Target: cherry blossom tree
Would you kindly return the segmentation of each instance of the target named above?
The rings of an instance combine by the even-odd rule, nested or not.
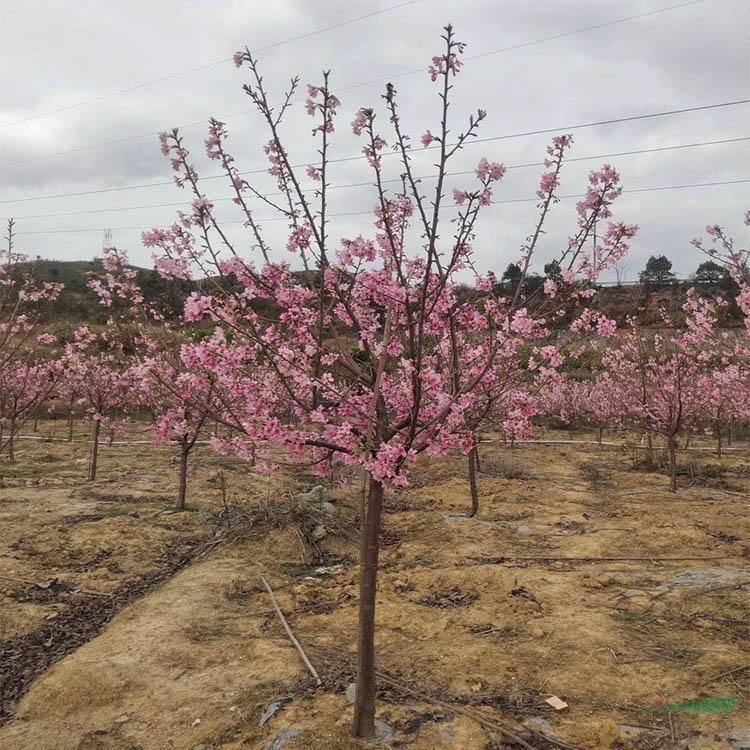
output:
[[[9,462],[15,463],[14,439],[20,429],[34,414],[37,408],[47,399],[53,395],[61,372],[59,364],[55,361],[28,358],[23,360],[18,359],[0,368],[0,448],[7,449]],[[51,341],[55,341],[55,337],[50,337]]]
[[[270,138],[265,148],[280,197],[276,199],[250,184],[228,151],[226,125],[211,120],[206,153],[224,169],[256,256],[245,258],[219,222],[179,130],[161,134],[162,152],[171,159],[177,185],[192,192],[192,208],[170,227],[144,233],[144,243],[157,251],[157,267],[167,277],[189,279],[194,272],[213,280],[209,293],[193,295],[184,306],[186,322],[210,318],[218,334],[185,352],[185,363],[210,368],[221,391],[239,396],[230,420],[238,435],[227,446],[244,457],[259,454],[261,467],[273,468],[274,451],[280,450],[325,476],[338,463],[364,471],[370,479],[361,536],[358,662],[354,733],[362,738],[374,735],[375,687],[375,600],[380,526],[385,488],[407,485],[409,468],[419,455],[440,456],[457,447],[471,452],[477,417],[486,411],[493,374],[511,338],[527,340],[538,324],[521,305],[486,294],[481,303],[458,298],[458,275],[473,275],[480,290],[489,290],[494,279],[474,272],[472,249],[480,215],[492,202],[494,192],[505,171],[503,165],[480,159],[473,184],[453,190],[454,206],[446,203],[449,163],[477,133],[487,114],[479,109],[452,142],[448,101],[465,47],[446,26],[443,52],[434,57],[427,73],[438,88],[439,125],[421,136],[422,147],[436,151],[437,178],[430,195],[414,170],[412,142],[403,127],[395,87],[388,85],[383,99],[392,135],[390,142],[403,176],[393,193],[384,166],[388,145],[374,109],[360,109],[351,125],[354,133],[364,139],[363,156],[371,167],[375,186],[374,237],[360,235],[332,243],[329,223],[330,145],[340,104],[325,73],[320,84],[308,86],[306,108],[315,121],[319,160],[304,169],[315,188],[308,192],[281,138],[282,122],[300,82],[295,78],[278,106],[273,106],[256,62],[248,50],[235,54],[235,63],[250,75],[244,89],[266,124]],[[636,228],[611,222],[590,255],[582,252],[597,220],[609,219],[611,202],[619,195],[619,176],[610,166],[592,174],[587,195],[578,207],[576,230],[560,253],[567,284],[593,277],[620,258]],[[553,143],[540,199],[540,217],[522,252],[522,274],[526,274],[546,216],[554,203],[564,154],[572,139],[565,135]],[[286,249],[305,272],[294,271],[267,242],[250,205],[259,201],[289,224]]]
[[[729,272],[734,281],[739,285],[738,304],[745,317],[745,324],[748,331],[750,331],[750,245],[744,248],[738,247],[735,241],[721,225],[707,225],[706,230],[709,239],[706,241],[700,238],[693,239],[692,244],[707,255],[714,261],[723,265]],[[750,227],[750,209],[744,214],[744,225]]]
[[[61,284],[43,283],[36,278],[34,266],[25,255],[15,249],[15,223],[11,218],[7,224],[5,242],[0,248],[0,420],[4,429],[0,428],[0,451],[7,447],[10,460],[14,460],[13,440],[19,428],[51,393],[57,377],[57,370],[50,365],[49,349],[56,343],[55,337],[42,332],[42,314],[45,304],[55,300],[62,289]]]
[[[728,352],[709,374],[708,372],[701,382],[701,387],[705,395],[706,412],[704,416],[704,422],[713,432],[716,438],[718,459],[722,459],[723,434],[731,430],[731,425],[736,421],[749,419],[750,411],[747,396],[750,386],[750,370],[748,370],[748,360],[741,348],[732,349],[728,347]]]
[[[663,331],[652,334],[645,332],[634,319],[630,319],[630,330],[617,347],[608,349],[603,356],[603,364],[608,370],[611,387],[609,397],[634,425],[664,436],[669,457],[670,487],[673,492],[677,490],[677,467],[676,454],[680,432],[698,427],[706,410],[708,397],[705,380],[722,356],[721,338],[716,336],[719,303],[700,297],[692,289],[683,308],[686,318],[684,328],[678,328],[665,314]]]
[[[188,459],[209,416],[221,414],[221,405],[215,398],[215,389],[210,377],[205,371],[189,369],[185,364],[189,357],[181,358],[180,348],[165,350],[160,345],[152,345],[147,356],[141,358],[133,372],[137,379],[137,387],[155,415],[154,434],[157,442],[167,445],[178,445],[180,452],[177,506],[181,509],[186,508]]]
[[[74,332],[73,341],[66,345],[62,361],[65,369],[75,384],[77,395],[76,401],[83,411],[84,419],[92,423],[91,451],[88,475],[89,481],[95,481],[97,474],[101,426],[113,428],[118,418],[132,405],[135,392],[134,373],[119,341],[108,335],[106,330],[98,334],[84,326]]]

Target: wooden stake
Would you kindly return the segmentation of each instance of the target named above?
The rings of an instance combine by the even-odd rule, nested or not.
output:
[[[288,636],[299,653],[304,663],[318,685],[323,684],[316,670],[309,660],[301,645],[293,633],[284,615],[279,607],[273,592],[265,577],[261,576],[261,580],[265,587],[271,599],[274,609],[282,624]]]

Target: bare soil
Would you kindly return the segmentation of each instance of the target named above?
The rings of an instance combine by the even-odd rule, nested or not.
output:
[[[494,441],[482,446],[479,482],[482,504],[478,518],[462,517],[470,505],[464,458],[422,462],[410,490],[387,496],[377,614],[383,748],[483,750],[518,747],[492,725],[507,727],[534,747],[740,749],[750,726],[750,540],[748,514],[747,446],[719,461],[708,453],[682,453],[681,491],[669,494],[667,476],[635,466],[628,450],[583,444],[506,446]],[[17,467],[2,466],[4,488],[0,489],[0,674],[6,722],[0,729],[0,747],[16,750],[257,750],[344,749],[362,747],[348,736],[353,710],[344,692],[353,678],[357,612],[356,517],[362,480],[328,492],[338,511],[327,537],[315,545],[288,498],[315,485],[314,478],[290,470],[269,480],[238,461],[198,448],[190,475],[188,512],[175,513],[176,452],[146,444],[102,449],[101,480],[85,483],[86,444],[30,441],[19,445]],[[740,701],[729,715],[703,715],[649,710],[660,704],[735,695]],[[285,634],[259,577],[268,578],[290,623],[324,682],[317,688]],[[258,720],[270,704],[291,697],[262,727]],[[544,701],[554,694],[569,704],[558,712]],[[228,515],[222,498],[220,472],[226,476]]]

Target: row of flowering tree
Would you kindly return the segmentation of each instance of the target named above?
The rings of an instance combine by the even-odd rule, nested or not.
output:
[[[652,436],[662,436],[669,458],[670,485],[673,492],[677,487],[677,452],[679,441],[686,447],[691,434],[698,432],[713,432],[717,439],[717,453],[721,456],[722,436],[733,421],[747,421],[750,417],[750,405],[747,398],[750,376],[746,349],[731,331],[719,331],[718,324],[724,303],[700,297],[692,291],[683,307],[684,320],[678,325],[666,313],[658,330],[644,330],[634,318],[629,318],[625,329],[605,340],[596,337],[588,342],[599,358],[599,364],[591,374],[592,378],[580,380],[567,376],[558,378],[539,400],[539,411],[554,416],[565,426],[585,424],[598,428],[600,444],[603,428],[625,427],[639,431],[646,436],[650,460],[653,452]]]
[[[504,165],[482,158],[463,186],[448,190],[454,159],[475,139],[487,115],[481,108],[456,127],[449,104],[455,79],[462,67],[463,45],[446,26],[442,49],[427,68],[437,99],[436,125],[421,136],[419,149],[405,129],[395,88],[387,84],[383,98],[384,126],[374,108],[359,109],[351,125],[372,174],[374,203],[371,229],[354,237],[334,238],[330,224],[331,154],[341,102],[331,90],[329,73],[306,91],[318,157],[299,168],[281,135],[300,82],[295,78],[278,103],[273,105],[256,61],[247,49],[234,55],[235,64],[248,76],[244,89],[268,129],[265,150],[279,192],[272,196],[251,182],[230,154],[226,124],[211,119],[205,151],[223,172],[247,233],[236,243],[217,217],[180,131],[161,134],[161,150],[171,161],[177,185],[191,193],[190,206],[171,227],[144,232],[144,244],[154,250],[158,271],[169,279],[205,279],[204,290],[185,301],[180,330],[173,329],[155,309],[147,308],[125,255],[112,249],[104,255],[104,276],[91,284],[112,317],[104,333],[80,328],[61,356],[64,381],[57,394],[82,410],[92,423],[90,478],[95,479],[100,432],[134,407],[147,406],[154,416],[156,439],[180,448],[179,504],[186,504],[188,459],[209,419],[232,428],[230,438],[212,438],[214,449],[232,452],[270,472],[281,455],[328,477],[336,466],[365,473],[369,487],[361,518],[358,664],[353,734],[372,737],[375,713],[375,612],[380,530],[385,490],[408,485],[410,468],[420,455],[439,457],[457,449],[467,455],[473,514],[478,510],[477,431],[488,423],[513,439],[528,435],[536,413],[555,411],[572,424],[586,403],[586,418],[601,429],[622,422],[666,437],[675,488],[677,435],[697,427],[707,414],[728,414],[727,386],[745,388],[743,352],[716,336],[718,305],[693,295],[685,305],[686,325],[678,329],[665,319],[664,331],[650,335],[632,322],[624,334],[592,305],[593,281],[622,258],[638,227],[612,221],[612,205],[621,193],[618,173],[608,164],[590,174],[583,199],[576,206],[570,237],[557,244],[551,277],[530,295],[523,291],[557,195],[571,136],[557,136],[548,147],[538,191],[538,215],[516,259],[520,277],[510,296],[500,293],[494,276],[476,271],[474,251],[481,219],[505,173]],[[250,206],[258,202],[289,226],[283,249],[271,245]],[[599,349],[600,367],[592,383],[582,384],[563,374],[591,345]],[[36,340],[28,318],[12,313],[16,332],[0,338],[0,358],[14,349],[7,342]],[[434,153],[436,173],[429,189],[413,163],[416,149]],[[731,263],[740,266],[723,234],[714,231]],[[458,281],[473,276],[475,294],[463,295]],[[399,180],[389,178],[387,156],[398,162]],[[551,333],[565,322],[569,331],[561,345]],[[190,328],[199,324],[210,330],[206,338],[191,337]]]

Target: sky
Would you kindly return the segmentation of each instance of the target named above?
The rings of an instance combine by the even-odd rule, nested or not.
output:
[[[331,70],[331,89],[343,101],[331,150],[332,159],[358,155],[361,145],[348,126],[359,108],[370,105],[383,114],[381,95],[388,79],[397,87],[404,129],[417,141],[425,129],[439,129],[439,99],[426,71],[432,55],[440,53],[442,27],[449,22],[467,45],[465,64],[455,81],[451,106],[451,130],[457,134],[477,107],[489,111],[479,137],[496,139],[467,146],[457,157],[450,171],[471,170],[483,156],[511,167],[494,196],[499,203],[484,210],[474,245],[478,270],[501,272],[514,261],[537,216],[534,199],[546,146],[555,133],[573,132],[572,160],[563,169],[561,195],[583,193],[588,172],[608,162],[620,171],[625,191],[615,206],[615,219],[640,225],[640,232],[618,273],[633,280],[651,254],[667,254],[679,278],[690,275],[702,259],[689,242],[710,223],[721,223],[743,243],[750,242],[741,218],[750,205],[750,103],[570,130],[574,125],[750,99],[749,0],[469,0],[358,0],[273,0],[164,0],[121,3],[47,0],[0,0],[0,218],[16,218],[17,248],[32,256],[64,260],[89,259],[101,253],[105,228],[136,265],[151,266],[151,251],[141,246],[141,230],[169,225],[191,198],[172,183],[169,164],[159,151],[157,132],[180,125],[200,175],[213,176],[218,170],[205,156],[206,122],[211,115],[225,121],[240,170],[263,169],[267,164],[262,146],[269,138],[242,87],[247,71],[236,70],[230,56],[243,46],[256,51],[267,87],[279,98],[292,75],[299,75],[302,83],[320,83],[322,70]],[[365,160],[332,163],[330,211],[333,215],[329,234],[336,238],[371,234],[375,195]],[[301,91],[281,130],[294,163],[312,163],[317,149]],[[563,199],[555,208],[539,251],[538,267],[556,255],[575,226],[575,199]],[[268,222],[264,233],[282,258],[286,241],[283,221]],[[414,152],[415,172],[426,177],[434,173],[434,151]],[[217,200],[230,194],[229,185],[214,179],[205,183],[206,196]],[[238,218],[230,202],[217,202],[217,215],[228,222]],[[237,247],[250,246],[239,224],[227,224]],[[260,191],[274,191],[273,179],[263,173],[253,177]],[[472,187],[471,176],[450,177],[447,189]],[[388,176],[400,175],[396,158],[385,161]],[[500,138],[541,129],[552,133]],[[269,208],[258,207],[255,216],[270,218]],[[682,148],[669,147],[716,141],[732,141]],[[380,116],[383,135],[388,136],[386,116]]]

